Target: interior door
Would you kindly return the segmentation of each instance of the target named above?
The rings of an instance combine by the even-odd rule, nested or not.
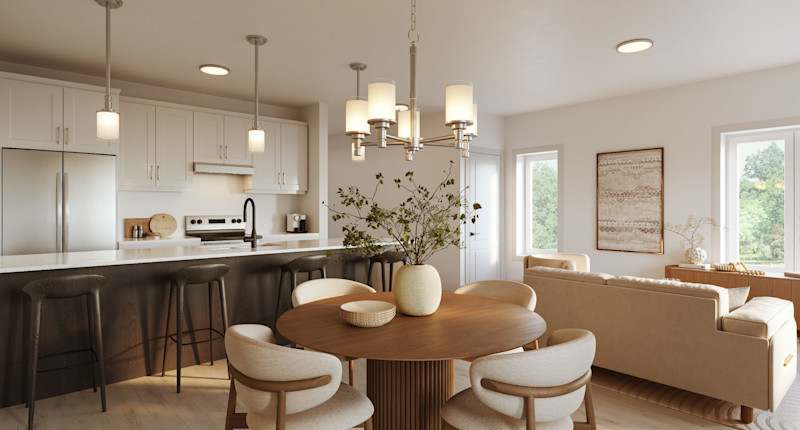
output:
[[[62,202],[62,152],[12,149],[5,148],[2,152],[2,205],[3,209],[2,224],[3,231],[2,254],[7,255],[52,253],[62,251],[61,235]]]
[[[500,186],[501,164],[500,156],[472,152],[467,162],[468,199],[470,204],[477,203],[481,204],[481,209],[477,212],[479,216],[475,224],[468,221],[466,229],[466,247],[467,259],[466,282],[470,283],[485,280],[500,279],[499,244],[500,200]]]
[[[64,250],[68,252],[77,251],[112,250],[116,248],[116,202],[115,157],[107,155],[72,153],[64,153],[63,169],[64,241]]]

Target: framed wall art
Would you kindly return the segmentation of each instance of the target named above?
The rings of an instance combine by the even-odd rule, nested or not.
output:
[[[597,250],[603,250],[663,254],[663,148],[646,149],[604,153],[597,153]]]

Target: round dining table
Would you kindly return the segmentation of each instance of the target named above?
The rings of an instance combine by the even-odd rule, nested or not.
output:
[[[388,324],[373,328],[362,328],[349,325],[340,316],[339,306],[348,302],[362,300],[378,300],[395,303],[391,292],[342,296],[308,303],[285,312],[277,321],[277,332],[294,343],[320,351],[350,357],[367,359],[367,395],[375,406],[374,429],[441,429],[440,411],[446,400],[454,394],[454,360],[478,357],[508,350],[530,344],[546,331],[546,323],[538,314],[518,305],[477,296],[443,293],[440,307],[432,315],[421,317],[408,316],[398,313]]]

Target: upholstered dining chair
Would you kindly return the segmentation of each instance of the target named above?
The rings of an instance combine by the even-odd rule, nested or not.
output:
[[[306,281],[302,283],[295,288],[292,294],[292,304],[296,307],[308,303],[328,298],[355,294],[372,293],[377,292],[372,288],[359,282],[346,279],[332,278],[323,278]],[[336,356],[343,362],[347,362],[349,367],[348,376],[350,385],[353,386],[354,382],[354,358],[341,356]]]
[[[273,331],[267,326],[252,324],[242,324],[229,327],[224,338],[231,378],[225,429],[230,430],[236,428],[267,429],[348,429],[363,424],[365,429],[371,430],[374,407],[367,397],[348,385],[341,383],[341,365],[338,359],[330,354],[276,346]],[[237,397],[247,409],[247,413],[235,413]]]
[[[465,285],[458,288],[453,292],[456,294],[465,294],[486,297],[518,305],[533,311],[536,305],[536,295],[534,290],[526,284],[514,281],[498,280],[486,280]],[[538,339],[530,345],[534,349],[538,347]],[[521,349],[516,349],[507,352],[521,352]]]
[[[595,354],[596,345],[594,335],[589,331],[578,329],[563,329],[552,332],[546,348],[518,353],[486,356],[475,360],[470,367],[470,378],[472,387],[457,394],[446,402],[441,411],[443,429],[459,429],[463,430],[495,428],[532,430],[537,427],[549,429],[596,429],[590,382],[591,378],[591,367]],[[573,422],[571,416],[580,406],[583,400],[585,404],[587,422]]]
[[[524,266],[525,269],[537,266],[559,268],[567,270],[590,272],[590,263],[588,255],[581,254],[553,253],[551,254],[532,254],[525,257]]]

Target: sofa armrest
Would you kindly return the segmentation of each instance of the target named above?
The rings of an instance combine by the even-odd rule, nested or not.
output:
[[[767,339],[771,338],[788,320],[793,320],[793,304],[789,301],[773,297],[755,297],[737,309],[723,316],[723,331]]]

